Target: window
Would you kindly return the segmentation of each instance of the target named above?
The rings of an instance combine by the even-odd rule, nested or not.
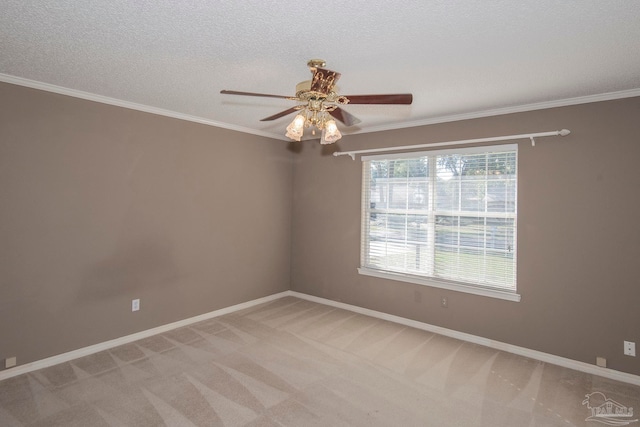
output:
[[[517,145],[465,148],[452,150],[370,156],[363,156],[363,211],[360,273],[519,301],[516,291],[517,164]]]

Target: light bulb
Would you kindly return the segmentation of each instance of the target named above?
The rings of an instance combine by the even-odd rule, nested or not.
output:
[[[328,120],[324,125],[320,142],[322,144],[330,144],[335,142],[341,138],[342,136],[338,129],[335,120]]]
[[[298,114],[291,123],[287,126],[286,131],[285,137],[286,136],[296,141],[300,141],[303,134],[303,130],[306,118],[300,114]]]

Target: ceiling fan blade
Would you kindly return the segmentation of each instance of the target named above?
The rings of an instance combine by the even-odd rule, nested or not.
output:
[[[347,126],[352,126],[361,122],[361,120],[344,110],[340,108],[336,108],[335,110],[329,112],[329,114],[346,125]]]
[[[345,95],[348,100],[349,98],[349,104],[402,104],[407,105],[411,104],[413,99],[413,95],[409,93],[404,94],[387,94],[365,95]]]
[[[238,95],[248,96],[265,97],[287,99],[292,98],[288,96],[276,95],[268,94],[256,93],[246,92],[227,90],[221,90],[220,92],[221,94]]]
[[[259,121],[271,121],[287,115],[297,111],[297,108],[293,107],[288,109],[274,115],[262,119]]]

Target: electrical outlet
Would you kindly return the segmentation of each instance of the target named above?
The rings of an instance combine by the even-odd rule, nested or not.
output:
[[[602,357],[596,357],[596,365],[602,367],[606,368],[607,366],[607,362],[606,358]]]
[[[140,310],[140,299],[133,299],[132,302],[131,308],[132,312],[134,312]]]
[[[626,355],[635,357],[636,355],[636,351],[635,342],[625,341],[624,342],[624,354]]]
[[[446,308],[448,308],[448,301],[447,297],[441,297],[441,307]]]
[[[17,358],[15,357],[10,357],[5,359],[5,368],[9,368],[13,367],[17,365]]]

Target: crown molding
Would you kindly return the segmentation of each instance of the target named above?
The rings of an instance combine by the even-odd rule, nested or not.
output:
[[[614,100],[640,96],[640,88],[628,90],[592,95],[563,99],[494,109],[436,117],[409,122],[395,123],[371,127],[367,129],[353,134],[359,134],[376,132],[423,126],[449,122],[461,121],[494,116],[538,110],[569,106],[590,103]]]
[[[286,139],[280,135],[217,121],[164,109],[105,96],[46,83],[0,73],[0,82],[8,83],[82,99],[144,112],[197,123],[235,131],[275,139]]]
[[[226,123],[141,104],[100,95],[10,75],[0,73],[0,82],[8,83],[69,96],[87,100],[149,113],[231,130],[284,141],[289,141],[289,139],[281,135]],[[575,105],[620,99],[640,96],[640,88],[627,90],[556,100],[473,112],[435,117],[413,121],[386,124],[351,133],[345,133],[345,135],[354,135],[415,127],[487,117]]]

